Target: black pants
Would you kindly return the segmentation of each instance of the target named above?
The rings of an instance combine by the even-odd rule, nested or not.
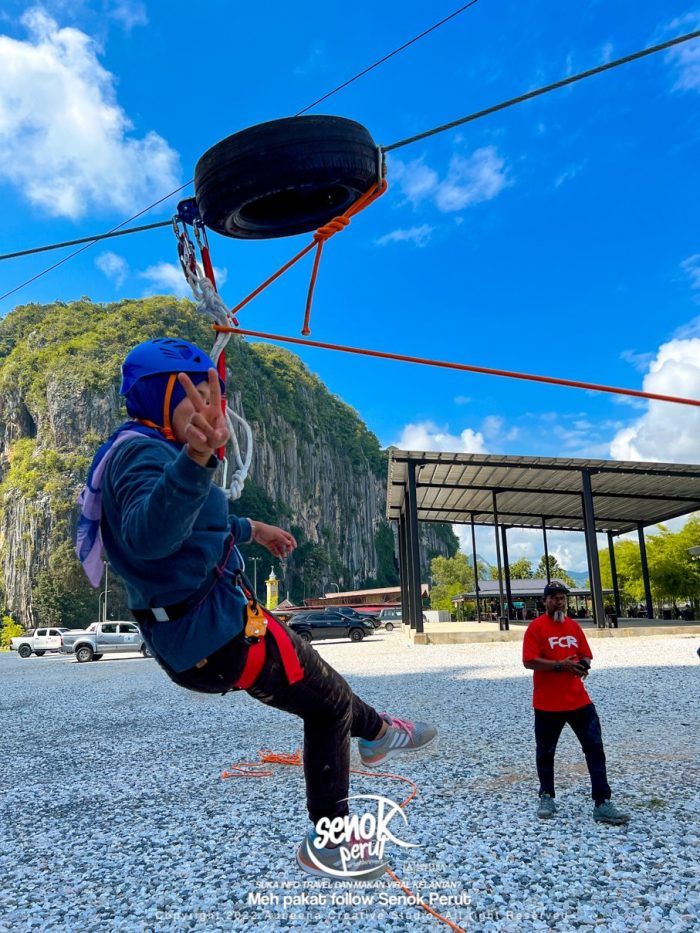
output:
[[[558,740],[565,725],[569,724],[577,737],[584,752],[590,776],[593,800],[598,804],[610,798],[611,791],[607,781],[606,762],[600,722],[594,704],[589,704],[576,710],[560,712],[554,712],[535,710],[536,763],[540,786],[540,795],[546,793],[554,798],[554,758]]]
[[[304,722],[303,758],[308,810],[311,820],[315,823],[322,817],[332,818],[348,814],[350,737],[375,738],[384,722],[378,713],[355,695],[346,681],[306,642],[286,629],[305,673],[304,680],[289,686],[274,638],[269,633],[266,637],[266,657],[262,671],[248,692],[251,696],[267,705],[299,716]],[[238,679],[245,663],[247,648],[243,638],[239,636],[209,657],[206,665],[200,669],[192,668],[182,673],[176,673],[160,662],[173,681],[186,688],[205,693],[223,693]]]

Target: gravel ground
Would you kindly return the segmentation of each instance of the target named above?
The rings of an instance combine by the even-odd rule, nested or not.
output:
[[[22,661],[14,654],[0,654],[2,746],[0,779],[3,795],[0,829],[0,931],[285,931],[435,931],[449,928],[417,908],[390,878],[363,885],[309,879],[297,869],[292,853],[307,828],[301,769],[276,767],[274,779],[221,779],[221,772],[235,761],[256,759],[260,746],[287,753],[300,746],[300,722],[237,693],[223,698],[191,694],[172,685],[152,660],[119,657],[82,665],[59,655]],[[349,679],[357,693],[380,709],[436,722],[440,736],[428,750],[392,760],[397,772],[417,781],[419,793],[407,808],[408,825],[391,831],[423,848],[388,847],[389,860],[399,879],[468,931],[698,931],[700,826],[697,637],[596,639],[594,669],[587,685],[601,716],[615,802],[633,812],[629,828],[603,827],[592,822],[587,772],[573,733],[563,733],[557,758],[559,816],[553,821],[537,821],[530,674],[521,668],[519,643],[416,647],[396,633],[381,633],[361,644],[325,643],[319,650]],[[351,793],[376,793],[400,801],[404,785],[384,778],[353,776]]]

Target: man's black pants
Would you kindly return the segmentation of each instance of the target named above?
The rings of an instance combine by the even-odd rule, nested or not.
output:
[[[248,693],[262,703],[299,716],[304,724],[303,759],[309,817],[315,823],[322,817],[334,818],[348,814],[350,736],[374,740],[384,722],[380,715],[356,696],[346,681],[305,641],[286,629],[305,673],[302,681],[289,686],[275,640],[271,635],[266,635],[266,655],[263,669]],[[238,679],[245,663],[247,648],[242,636],[238,636],[209,657],[206,666],[176,673],[160,662],[173,681],[184,687],[200,692],[222,693]]]
[[[540,795],[546,793],[554,798],[554,759],[558,740],[565,725],[569,724],[577,737],[584,752],[591,780],[592,797],[596,804],[600,803],[610,798],[611,791],[607,781],[606,762],[600,722],[595,707],[592,703],[575,710],[558,712],[535,710],[536,763],[540,786]]]

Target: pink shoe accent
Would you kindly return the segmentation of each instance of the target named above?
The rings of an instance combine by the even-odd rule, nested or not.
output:
[[[403,730],[408,734],[409,738],[413,739],[414,723],[409,721],[390,716],[389,714],[380,714],[388,720],[389,725]]]

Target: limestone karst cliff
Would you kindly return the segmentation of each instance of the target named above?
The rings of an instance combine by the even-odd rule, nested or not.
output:
[[[198,316],[190,303],[165,296],[105,305],[94,304],[87,299],[67,304],[19,306],[0,322],[0,550],[3,560],[2,586],[5,608],[22,624],[52,623],[79,624],[97,616],[97,596],[82,578],[71,544],[77,512],[75,502],[94,450],[125,417],[118,392],[120,363],[126,350],[142,340],[165,334],[185,336],[209,349],[212,339],[208,322]],[[227,354],[233,407],[251,423],[255,439],[253,465],[247,487],[235,510],[292,528],[300,545],[293,558],[275,568],[283,592],[298,600],[327,590],[329,586],[388,585],[397,581],[392,532],[385,520],[386,456],[353,409],[329,393],[298,357],[278,347],[232,339]],[[457,542],[449,528],[430,525],[423,540],[423,558],[455,552]],[[264,580],[273,564],[268,553],[252,547],[248,557],[259,557],[257,577]],[[110,583],[110,614],[126,612],[118,580]]]

